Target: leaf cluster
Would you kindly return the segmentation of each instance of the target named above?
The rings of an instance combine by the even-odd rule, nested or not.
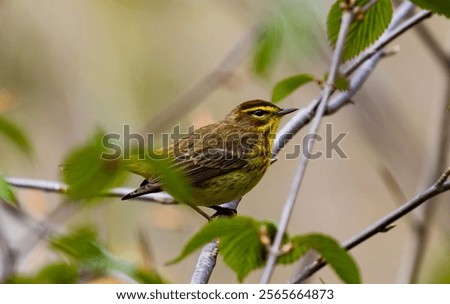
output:
[[[218,240],[219,248],[219,254],[223,256],[224,261],[237,275],[238,282],[242,282],[250,272],[265,265],[269,247],[276,233],[276,226],[272,223],[265,221],[257,221],[249,217],[237,216],[233,218],[219,218],[206,225],[190,239],[178,257],[168,263],[175,263],[180,261],[200,247],[214,240]],[[352,257],[332,238],[322,234],[314,233],[304,235],[284,236],[282,247],[277,263],[285,265],[293,263],[299,259],[309,250],[313,250],[319,253],[331,266],[339,277],[346,283],[360,283],[360,277],[358,268]]]

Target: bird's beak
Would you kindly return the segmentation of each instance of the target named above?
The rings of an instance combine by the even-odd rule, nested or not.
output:
[[[297,108],[286,108],[288,109],[283,109],[278,112],[277,115],[282,116],[286,115],[287,114],[291,113],[298,110]]]

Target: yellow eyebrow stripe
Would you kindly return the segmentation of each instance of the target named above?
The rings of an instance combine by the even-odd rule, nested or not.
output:
[[[254,107],[242,110],[242,112],[250,112],[254,111],[259,110],[270,112],[278,112],[278,109],[274,107],[268,106],[256,106]]]

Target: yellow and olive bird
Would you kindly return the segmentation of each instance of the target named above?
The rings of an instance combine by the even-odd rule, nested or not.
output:
[[[163,150],[170,159],[170,164],[181,172],[192,187],[187,204],[193,206],[205,206],[210,207],[222,204],[240,198],[256,186],[267,170],[272,160],[272,148],[276,132],[282,116],[298,109],[282,109],[272,103],[261,100],[252,100],[243,103],[235,108],[222,120],[216,123],[204,126],[190,133]],[[140,167],[130,167],[130,171],[142,175],[145,179],[139,188],[123,197],[122,201],[128,199],[165,190],[165,186],[159,174],[152,172],[144,172]]]

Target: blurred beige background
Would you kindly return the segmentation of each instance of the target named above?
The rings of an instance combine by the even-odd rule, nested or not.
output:
[[[288,36],[277,65],[267,78],[256,77],[251,71],[251,54],[247,55],[231,77],[195,106],[184,108],[181,117],[169,125],[199,126],[219,120],[232,108],[243,101],[258,98],[269,100],[275,83],[285,77],[300,73],[313,73],[319,77],[326,72],[330,55],[324,24],[331,1],[166,1],[118,0],[114,1],[0,1],[0,103],[2,114],[16,122],[29,134],[37,155],[31,164],[8,145],[0,145],[0,169],[8,176],[60,180],[59,166],[69,151],[86,140],[99,126],[109,132],[121,132],[124,124],[130,124],[132,131],[137,132],[214,69],[229,51],[253,26],[282,15],[286,8],[298,19],[307,21]],[[290,233],[324,232],[344,241],[401,204],[389,188],[381,172],[386,168],[409,199],[417,192],[428,158],[427,146],[445,97],[446,73],[424,46],[413,30],[394,42],[402,48],[397,55],[382,60],[362,90],[354,97],[355,105],[347,106],[323,122],[333,124],[333,133],[348,132],[341,146],[349,158],[344,160],[337,157],[310,162],[289,229]],[[113,254],[137,264],[144,264],[137,240],[137,232],[140,227],[147,233],[156,267],[169,281],[176,283],[189,283],[198,253],[173,266],[164,266],[165,262],[179,253],[183,245],[204,223],[204,219],[183,206],[170,207],[116,199],[110,199],[73,217],[62,231],[83,222],[95,223]],[[378,235],[351,251],[359,264],[364,283],[396,283],[410,226],[404,217],[390,233]],[[261,183],[243,199],[238,213],[260,219],[278,221],[298,160],[284,160],[284,153],[300,142],[305,129],[280,154],[280,161],[273,165]],[[433,224],[432,238],[421,277],[422,282],[432,282],[437,269],[449,258],[449,193],[439,198],[439,216]],[[60,196],[27,190],[19,192],[21,201],[33,216],[41,218],[62,200]],[[449,50],[450,28],[444,17],[434,17],[424,22],[445,49]],[[282,107],[303,107],[320,91],[316,85],[307,85],[283,101]],[[33,271],[51,259],[42,244],[19,266],[22,271]],[[219,258],[211,283],[236,283],[235,276]],[[296,272],[297,266],[278,267],[272,282],[285,282]],[[340,282],[328,268],[319,272],[312,281]],[[258,282],[262,272],[256,270],[246,279],[246,283]],[[21,228],[8,219],[9,233]],[[141,181],[137,178],[128,180],[127,186],[134,187]]]

